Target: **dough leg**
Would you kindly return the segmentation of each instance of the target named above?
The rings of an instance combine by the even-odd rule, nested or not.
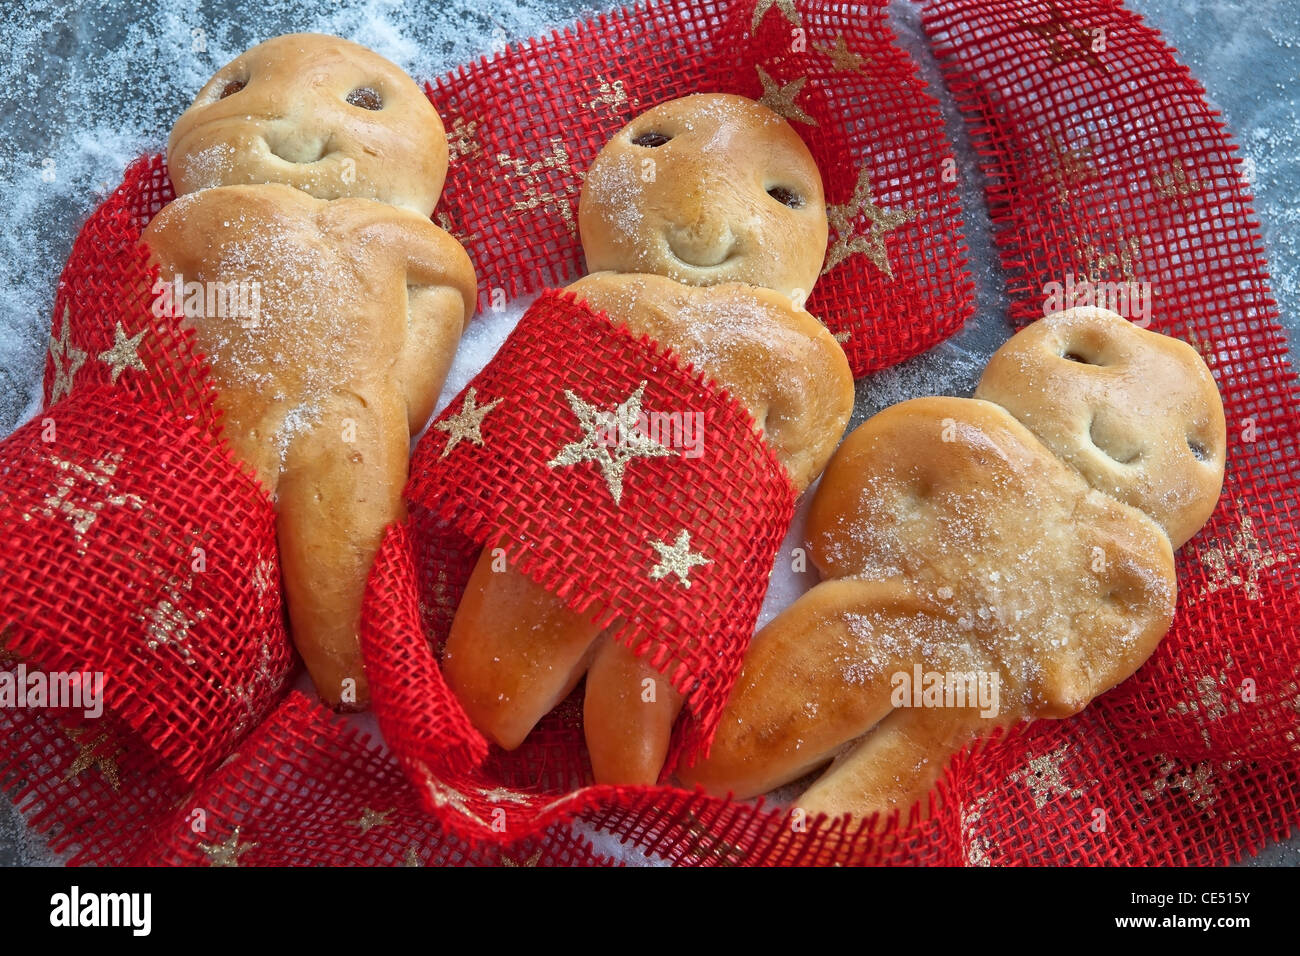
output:
[[[693,766],[680,768],[677,775],[686,786],[700,785],[710,793],[746,799],[791,782],[829,763],[843,748],[890,714],[891,675],[911,667],[914,651],[902,641],[913,625],[918,604],[902,583],[836,580],[820,583],[789,606],[757,633],[746,654],[744,667],[726,705],[707,758]]]
[[[950,708],[898,708],[871,730],[851,749],[839,757],[796,803],[811,817],[823,812],[833,817],[848,813],[864,818],[879,810],[881,823],[897,808],[906,824],[909,810],[915,803],[922,802],[922,819],[928,814],[927,796],[941,775],[946,763],[977,731],[968,711]]]
[[[484,550],[472,574],[451,628],[444,652],[443,668],[446,679],[478,729],[507,751],[518,747],[540,719],[570,693],[587,668],[600,629],[594,623],[567,608],[562,600],[514,569],[493,572],[490,548]]]
[[[665,763],[674,723],[683,705],[683,698],[667,679],[626,646],[606,637],[599,642],[591,666],[585,691],[584,716],[585,733],[596,782],[610,784],[655,784]]]
[[[325,412],[318,424],[289,445],[277,491],[277,529],[293,638],[323,701],[332,706],[353,711],[367,706],[369,697],[361,660],[359,637],[360,612],[367,578],[386,525],[403,517],[401,493],[406,472],[409,441],[404,398],[392,395],[370,403],[351,393]]]

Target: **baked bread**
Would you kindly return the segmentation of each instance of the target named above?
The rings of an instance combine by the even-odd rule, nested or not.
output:
[[[439,116],[414,82],[391,63],[364,48],[333,37],[299,34],[275,38],[246,52],[216,74],[171,131],[168,165],[179,197],[158,214],[142,236],[160,270],[160,303],[195,331],[198,346],[210,363],[226,440],[275,498],[284,586],[294,641],[323,700],[336,707],[359,710],[369,702],[358,638],[361,599],[385,525],[400,518],[411,436],[427,422],[476,298],[476,275],[463,247],[428,220],[446,175],[447,149]],[[220,308],[234,293],[243,309]]]
[[[397,66],[364,47],[336,37],[313,34],[282,35],[253,47],[216,72],[174,126],[168,141],[167,166],[177,196],[214,186],[274,183],[294,186],[320,199],[369,198],[430,216],[441,193],[447,169],[448,150],[441,118],[420,87]]]
[[[921,398],[887,408],[854,431],[833,456],[814,500],[808,524],[809,553],[824,580],[758,632],[706,760],[679,773],[683,783],[749,798],[830,765],[796,802],[809,813],[869,815],[907,809],[925,797],[951,755],[980,734],[1027,719],[1068,717],[1132,674],[1150,656],[1172,621],[1177,591],[1169,524],[1189,534],[1189,522],[1165,508],[1153,516],[1112,494],[1113,482],[1096,483],[1002,406],[978,399]],[[1152,435],[1185,434],[1190,421],[1223,424],[1221,402],[1194,350],[1177,349],[1109,312],[1078,310],[1044,319],[1012,339],[989,363],[1006,380],[1027,343],[1091,342],[1107,356],[1123,356],[1135,383],[1148,358],[1156,368],[1149,387],[1196,398],[1174,403],[1150,429]],[[1057,352],[1056,389],[1017,397],[1021,413],[1064,404],[1060,396],[1097,372]],[[1207,484],[1216,498],[1223,469],[1211,467]],[[1166,487],[1182,488],[1186,471],[1174,469]],[[1219,451],[1212,427],[1196,434]],[[1104,413],[1105,395],[1087,392]],[[1200,497],[1185,506],[1208,514]],[[1161,501],[1155,473],[1150,487]]]
[[[701,286],[735,282],[772,289],[799,303],[810,294],[823,266],[829,227],[820,173],[805,144],[783,118],[755,101],[734,95],[700,94],[669,101],[639,116],[611,138],[584,177],[578,219],[588,271],[657,274],[686,285]]]
[[[205,291],[219,284],[259,290],[257,314],[208,314],[206,297],[168,303],[196,333],[197,347],[209,360],[226,439],[275,499],[282,569],[294,640],[322,697],[333,705],[364,707],[368,697],[361,667],[358,626],[365,581],[386,525],[402,517],[401,491],[406,480],[410,438],[428,420],[477,294],[474,270],[462,246],[421,215],[365,199],[320,200],[285,185],[216,187],[179,198],[161,210],[144,233],[170,297],[177,276]]]
[[[820,178],[811,155],[784,120],[752,101],[733,96],[697,95],[664,104],[639,117],[612,138],[586,175],[578,214],[590,273],[569,289],[637,334],[647,335],[708,374],[747,408],[800,491],[821,471],[848,421],[854,394],[846,357],[825,327],[801,307],[825,256],[827,230]],[[661,772],[682,698],[650,665],[518,571],[492,571],[489,546],[473,572],[445,645],[443,671],[476,726],[498,745],[511,750],[586,676],[584,727],[595,777],[601,783],[655,783]],[[641,699],[645,678],[655,680],[655,701]]]
[[[1028,427],[1050,450],[1079,471],[1097,488],[1148,513],[1165,528],[1175,549],[1192,537],[1212,514],[1222,487],[1226,448],[1225,418],[1213,378],[1190,344],[1140,328],[1114,313],[1094,308],[1077,308],[1052,315],[1021,330],[991,358],[974,395],[1001,405]]]

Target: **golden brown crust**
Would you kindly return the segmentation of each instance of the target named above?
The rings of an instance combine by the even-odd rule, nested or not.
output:
[[[568,695],[586,672],[600,629],[522,572],[503,566],[494,569],[491,549],[484,548],[470,577],[452,623],[443,651],[442,670],[449,686],[476,727],[495,743],[508,750],[518,747],[540,719]]]
[[[1068,716],[1131,674],[1152,652],[1172,620],[1176,586],[1172,550],[1162,530],[1146,515],[1092,489],[1002,408],[979,400],[924,397],[888,408],[854,431],[831,459],[807,524],[810,554],[827,580],[804,595],[756,635],[707,761],[683,774],[684,781],[752,797],[841,757],[798,803],[810,812],[889,810],[877,799],[911,799],[931,783],[936,769],[915,756],[924,753],[939,762],[973,735],[1028,718]],[[896,686],[919,665],[922,673],[997,675],[998,699],[996,715],[966,705],[906,716],[890,699]]]
[[[828,229],[821,177],[805,144],[783,118],[753,100],[725,94],[700,94],[669,101],[642,114],[611,138],[586,173],[580,201],[579,224],[589,272],[655,273],[691,286],[735,282],[771,288],[793,299],[806,299],[817,279],[825,256]],[[653,148],[633,141],[650,133],[669,138]],[[767,190],[782,190],[799,208],[783,204]]]
[[[638,656],[628,647],[606,636],[597,641],[588,673],[584,704],[584,723],[602,724],[609,732],[586,735],[595,780],[611,784],[643,784],[657,782],[669,751],[673,726],[683,706],[684,698],[643,656]]]
[[[1226,432],[1222,405],[1213,377],[1194,349],[1179,340],[1139,328],[1111,311],[1080,307],[1044,318],[1021,331],[993,355],[974,395],[1003,405],[1059,457],[1080,471],[1094,487],[1148,513],[1164,527],[1177,549],[1205,523],[1217,503],[1223,480],[1226,451]]]
[[[448,153],[441,118],[418,85],[398,67],[368,49],[339,38],[314,34],[293,34],[273,38],[246,51],[215,74],[176,123],[168,141],[168,167],[177,195],[215,186],[272,183],[291,185],[321,199],[352,197],[375,199],[430,216],[439,197],[447,171]],[[382,107],[374,110],[348,102],[349,94],[361,102]],[[240,82],[244,87],[222,98],[222,93]]]
[[[294,638],[324,699],[342,703],[345,677],[357,681],[357,706],[366,702],[356,634],[365,579],[385,526],[402,516],[400,492],[406,477],[410,436],[424,425],[476,296],[475,276],[465,251],[445,233],[415,213],[363,199],[321,201],[286,185],[218,187],[181,197],[161,211],[143,234],[169,290],[176,277],[207,291],[217,283],[258,289],[256,316],[210,314],[205,294],[191,301],[183,322],[195,331],[198,349],[208,357],[226,439],[276,499],[283,570]]]

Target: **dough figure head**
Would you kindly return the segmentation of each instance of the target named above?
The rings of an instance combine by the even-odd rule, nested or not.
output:
[[[698,94],[667,102],[642,114],[613,136],[594,161],[584,180],[578,218],[589,272],[653,273],[695,286],[734,282],[769,288],[801,300],[812,290],[825,258],[828,230],[821,177],[811,153],[786,120],[757,102],[735,95]]]
[[[1182,341],[1137,327],[1116,313],[1096,308],[1078,308],[1050,315],[1019,332],[992,357],[974,395],[1003,406],[1064,461],[1080,471],[1093,487],[1149,514],[1165,529],[1175,549],[1183,545],[1208,519],[1219,499],[1225,468],[1226,437],[1223,407],[1213,377],[1194,349]]]
[[[177,195],[215,186],[272,183],[290,185],[322,200],[349,197],[374,199],[430,216],[439,197],[447,171],[448,153],[441,118],[418,85],[397,66],[364,47],[338,38],[314,34],[292,34],[271,39],[245,52],[217,72],[174,126],[168,144],[168,166]]]

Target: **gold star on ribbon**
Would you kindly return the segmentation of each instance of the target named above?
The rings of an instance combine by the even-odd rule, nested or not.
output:
[[[273,586],[279,583],[280,577],[278,562],[268,557],[262,556],[254,564],[251,580],[259,596],[265,597],[271,593]]]
[[[483,826],[487,826],[486,822],[468,806],[466,794],[449,785],[443,783],[434,778],[426,767],[424,771],[427,790],[435,805],[440,808],[451,808],[471,820]]]
[[[50,399],[52,404],[71,392],[75,376],[86,360],[87,353],[74,347],[70,341],[70,308],[65,305],[62,318],[62,329],[58,338],[51,334],[49,345],[49,351],[52,361],[54,373]]]
[[[460,441],[467,439],[480,446],[485,444],[480,430],[484,418],[504,399],[498,398],[486,405],[480,406],[476,404],[476,388],[470,387],[467,391],[460,411],[445,419],[435,422],[433,427],[448,433],[449,439],[440,457],[446,458]]]
[[[196,662],[188,645],[191,628],[207,618],[207,610],[186,611],[183,594],[191,590],[193,581],[183,581],[173,575],[163,588],[163,594],[138,617],[144,628],[147,646],[151,651],[166,646],[174,648],[187,663],[192,665]]]
[[[128,368],[139,371],[146,371],[146,367],[139,357],[138,349],[146,330],[142,329],[135,336],[128,337],[118,321],[115,325],[113,346],[98,355],[98,360],[109,366],[112,383],[116,384],[121,373]]]
[[[691,587],[689,575],[692,568],[713,563],[702,554],[691,550],[689,532],[683,529],[679,534],[674,544],[670,546],[661,541],[651,541],[650,545],[658,552],[660,560],[649,573],[651,580],[659,580],[671,573],[676,575],[680,584],[687,588]]]
[[[542,850],[538,849],[534,854],[523,861],[518,861],[505,855],[503,851],[498,854],[498,862],[500,866],[507,867],[537,867],[542,855]]]
[[[454,238],[462,245],[468,245],[477,238],[477,234],[459,231],[459,227],[453,222],[446,211],[437,211],[434,216],[434,220],[438,226]]]
[[[800,15],[794,5],[793,0],[757,0],[751,21],[751,34],[756,33],[763,18],[774,5],[791,26],[798,27],[802,26]]]
[[[78,745],[78,754],[63,777],[65,781],[75,780],[86,770],[92,767],[97,768],[115,793],[120,789],[119,769],[117,759],[125,752],[124,748],[112,740],[107,732],[102,731],[91,740],[89,731],[84,728],[65,728],[64,733],[72,741]]]
[[[813,45],[817,51],[829,57],[833,69],[838,72],[863,72],[863,67],[870,61],[870,57],[865,57],[852,50],[848,45],[844,36],[841,34],[836,37],[835,43],[832,47]]]
[[[480,124],[479,120],[468,120],[462,117],[457,117],[451,124],[446,133],[449,158],[449,162],[454,162],[462,158],[470,157],[481,152],[481,147],[477,142],[475,137]]]
[[[545,175],[546,171],[557,170],[571,178],[582,178],[571,167],[570,160],[562,140],[555,138],[551,142],[551,155],[534,162],[500,153],[497,158],[498,164],[505,168],[507,175],[523,181],[523,198],[515,201],[512,207],[515,211],[527,211],[547,207],[554,207],[571,230],[576,226],[570,200],[579,190],[572,181],[566,181],[558,191],[548,186]]]
[[[1212,340],[1200,336],[1191,332],[1186,341],[1197,353],[1209,369],[1214,370],[1218,361],[1218,353],[1216,345]]]
[[[1070,148],[1048,133],[1047,142],[1052,161],[1052,169],[1042,177],[1045,183],[1055,186],[1058,200],[1063,205],[1070,200],[1072,187],[1079,185],[1095,177],[1095,171],[1091,165],[1093,154],[1090,144],[1077,148]]]
[[[1007,779],[1007,783],[1022,782],[1030,789],[1036,809],[1042,809],[1049,801],[1058,796],[1077,798],[1083,795],[1084,791],[1079,788],[1073,788],[1066,784],[1061,765],[1071,749],[1070,744],[1064,744],[1054,750],[1030,760],[1026,766],[1011,773]]]
[[[682,840],[684,855],[696,854],[713,859],[719,866],[736,866],[744,863],[746,854],[739,846],[718,836],[713,828],[706,825],[693,811],[688,811],[684,816],[687,839]]]
[[[200,843],[199,848],[207,856],[209,867],[240,867],[239,858],[245,853],[259,845],[255,842],[249,842],[241,845],[239,841],[241,828],[237,825],[230,835],[224,842],[217,844],[208,844]]]
[[[1056,3],[1052,1],[1049,5],[1050,13],[1048,21],[1032,23],[1026,20],[1019,21],[1018,26],[1035,34],[1048,42],[1050,56],[1053,62],[1081,61],[1096,69],[1106,72],[1107,68],[1093,49],[1094,33],[1069,21]]]
[[[915,218],[918,211],[911,209],[887,211],[876,205],[873,198],[868,169],[864,167],[861,171],[852,197],[848,203],[827,207],[828,224],[836,237],[828,252],[826,264],[822,271],[823,275],[852,255],[862,253],[890,279],[893,275],[885,243],[886,236],[901,225]],[[865,217],[870,224],[869,232],[864,235],[855,231],[854,224],[861,217]]]
[[[1167,791],[1183,791],[1197,808],[1213,816],[1212,806],[1218,798],[1213,764],[1207,760],[1188,767],[1166,754],[1159,754],[1154,759],[1159,763],[1149,787],[1142,789],[1142,797],[1150,803]]]
[[[531,797],[506,788],[497,787],[495,788],[476,788],[478,794],[493,803],[527,804],[531,802]]]
[[[1123,279],[1130,282],[1137,281],[1137,270],[1142,244],[1142,237],[1127,238],[1118,237],[1113,252],[1105,249],[1085,240],[1076,250],[1076,260],[1081,260],[1085,264],[1084,277],[1094,283],[1104,281],[1117,270]]]
[[[601,74],[597,74],[596,79],[598,83],[598,95],[585,105],[593,112],[603,106],[608,107],[611,113],[615,113],[621,108],[628,105],[629,101],[622,79],[611,82]]]
[[[258,718],[255,705],[266,697],[264,691],[268,689],[272,695],[284,684],[284,675],[276,673],[273,664],[272,641],[274,637],[274,631],[264,631],[261,637],[258,650],[258,660],[254,673],[244,682],[225,688],[227,696],[241,706],[243,711],[236,725],[235,737],[254,724]]]
[[[967,863],[972,866],[992,866],[991,854],[993,847],[989,837],[979,831],[983,812],[990,799],[989,795],[985,794],[977,798],[962,814],[962,830],[971,835],[965,847],[965,855]]]
[[[56,490],[46,495],[42,507],[36,512],[44,517],[53,519],[63,514],[71,521],[76,539],[79,544],[106,505],[117,507],[129,506],[136,511],[142,510],[145,504],[139,496],[132,494],[110,494],[108,489],[122,461],[121,455],[114,453],[92,462],[88,468],[52,455],[49,461],[62,474],[56,474]],[[73,495],[80,479],[91,487],[77,495]],[[93,500],[92,496],[97,489],[103,493],[103,500]]]
[[[1202,190],[1204,185],[1198,180],[1188,176],[1186,169],[1180,160],[1157,167],[1149,169],[1149,177],[1159,197],[1165,200],[1180,199]]]
[[[362,835],[366,834],[372,829],[394,825],[390,819],[395,810],[376,811],[369,807],[364,807],[361,815],[358,819],[345,821],[347,825],[359,828]]]
[[[807,77],[800,77],[784,85],[779,84],[759,66],[755,66],[763,91],[759,102],[774,112],[788,119],[817,127],[817,121],[807,113],[795,102],[795,98],[799,95],[807,81]]]
[[[565,396],[583,432],[583,438],[564,447],[548,464],[551,468],[571,466],[585,462],[594,462],[600,469],[609,490],[616,504],[621,504],[624,474],[627,464],[635,459],[667,456],[677,454],[637,430],[643,393],[648,382],[642,381],[635,391],[612,411],[597,408],[566,389]]]
[[[1243,517],[1231,543],[1226,546],[1216,546],[1206,551],[1201,557],[1202,563],[1212,573],[1206,589],[1206,595],[1231,587],[1243,586],[1247,599],[1258,600],[1260,596],[1258,581],[1260,573],[1276,565],[1288,562],[1293,556],[1285,552],[1267,551],[1253,532],[1253,523],[1251,517]],[[1244,572],[1230,570],[1233,565],[1243,568]]]
[[[1167,716],[1191,716],[1199,726],[1204,743],[1208,749],[1212,747],[1212,737],[1209,725],[1232,713],[1240,713],[1240,705],[1236,695],[1231,692],[1228,671],[1235,666],[1229,652],[1217,673],[1206,673],[1192,680],[1182,660],[1176,660],[1175,665],[1183,682],[1183,688],[1191,694],[1187,699],[1178,701],[1166,710]]]

